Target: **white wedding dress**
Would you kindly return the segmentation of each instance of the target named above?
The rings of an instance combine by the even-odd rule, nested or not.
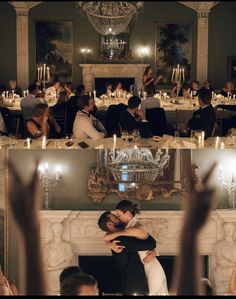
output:
[[[149,295],[169,295],[167,285],[167,281],[165,273],[159,261],[155,258],[153,261],[147,264],[144,264],[144,267],[148,283],[149,293]],[[133,227],[137,225],[138,219],[135,217],[133,217],[126,226],[126,228]],[[141,261],[146,255],[147,251],[138,251]]]

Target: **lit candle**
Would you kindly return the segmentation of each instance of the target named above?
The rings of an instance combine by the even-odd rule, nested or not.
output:
[[[116,146],[117,137],[115,133],[113,136],[113,147],[115,150]]]
[[[8,98],[9,92],[10,91],[6,91],[6,98]]]
[[[185,70],[183,68],[183,82],[185,82]]]
[[[26,90],[26,94],[28,97],[29,93],[29,90]]]
[[[233,94],[233,99],[235,99],[235,94]]]
[[[215,145],[215,149],[218,149],[219,145],[219,136],[216,137]]]
[[[221,144],[220,148],[223,149],[224,149],[224,142],[221,142]]]
[[[38,66],[37,71],[37,79],[39,82],[40,78],[40,68]]]
[[[27,96],[26,95],[24,90],[23,93],[23,97]]]
[[[171,79],[172,83],[174,80],[175,72],[175,68],[173,68]]]
[[[49,169],[49,164],[47,163],[45,163],[45,172],[47,173]]]
[[[202,142],[201,147],[204,148],[204,147],[205,133],[206,132],[202,131],[201,138],[201,144]]]
[[[193,94],[191,90],[190,95],[191,100],[192,98],[192,94]]]
[[[166,149],[166,155],[169,155],[169,151],[170,150]]]
[[[3,98],[5,98],[5,92],[4,90],[2,94]]]
[[[94,99],[96,99],[96,90],[94,90]]]
[[[177,81],[179,81],[179,77],[180,73],[179,64],[177,66]]]
[[[43,136],[42,143],[42,149],[45,149],[46,147],[46,136]]]
[[[47,67],[47,80],[49,83],[50,78],[49,67]]]
[[[43,64],[43,80],[46,81],[46,64]]]
[[[27,149],[30,149],[30,138],[27,138]]]
[[[91,99],[91,92],[89,92],[89,96]]]
[[[42,81],[43,73],[43,69],[44,68],[40,67],[40,81]]]
[[[212,99],[214,99],[214,91],[212,91]]]
[[[227,92],[227,96],[229,99],[230,92]]]
[[[198,148],[201,148],[202,144],[202,136],[198,136]]]

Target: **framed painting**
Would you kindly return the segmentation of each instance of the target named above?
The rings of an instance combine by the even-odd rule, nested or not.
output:
[[[228,81],[232,81],[236,82],[236,56],[228,56],[227,61],[227,69],[228,67],[227,75],[227,79]]]
[[[72,21],[36,21],[36,64],[37,68],[42,67],[45,63],[49,70],[51,74],[44,79],[49,83],[54,80],[58,80],[61,82],[72,81],[72,75],[73,53],[73,25]],[[42,76],[40,73],[41,78],[42,80]],[[38,73],[37,76],[38,79]]]
[[[172,79],[173,69],[179,65],[181,69],[184,69],[185,76],[184,77],[184,83],[187,83],[190,79],[191,70],[192,54],[192,23],[156,23],[156,29],[155,58],[156,75],[163,75],[163,80],[159,83],[167,84],[171,83]]]

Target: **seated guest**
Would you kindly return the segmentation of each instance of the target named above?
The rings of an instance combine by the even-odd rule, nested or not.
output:
[[[107,82],[105,85],[106,89],[106,93],[107,95],[111,95],[112,91],[112,86],[110,82]]]
[[[228,81],[227,83],[226,81],[226,85],[221,91],[221,95],[223,95],[225,97],[231,97],[229,96],[233,97],[233,95],[235,95],[236,94],[236,90],[234,89],[234,85],[232,81]]]
[[[64,89],[67,93],[67,100],[71,98],[70,97],[75,95],[74,92],[74,90],[72,82],[66,82],[64,86]]]
[[[73,125],[76,115],[78,111],[78,98],[85,95],[85,86],[83,85],[78,85],[76,89],[76,95],[70,97],[70,98],[66,103],[66,109],[67,117],[66,115],[67,129],[67,134],[72,134],[73,129]]]
[[[116,83],[115,90],[114,91],[117,98],[120,97],[122,97],[123,96],[124,90],[122,87],[122,83],[121,82],[117,82],[119,83]]]
[[[174,97],[182,97],[184,96],[184,92],[182,83],[181,82],[177,82],[171,92],[171,96]]]
[[[78,273],[70,276],[66,278],[65,279],[60,287],[60,295],[63,296],[98,296],[99,294],[98,285],[97,287],[97,282],[93,277],[93,276],[83,273]]]
[[[193,117],[191,118],[187,124],[182,124],[180,128],[180,131],[188,136],[190,135],[190,131],[193,130],[201,130],[205,132],[205,136],[206,138],[211,136],[216,120],[216,115],[213,107],[211,104],[211,100],[212,96],[210,91],[204,88],[199,90],[199,97],[198,95],[199,104],[200,108],[196,111],[193,113]]]
[[[202,87],[212,92],[214,92],[215,91],[213,87],[211,85],[207,79],[204,83],[204,87]]]
[[[20,96],[21,98],[22,96],[22,90],[21,88],[17,86],[17,81],[15,80],[10,80],[9,82],[9,86],[7,90],[9,93],[10,94],[12,94],[14,90],[14,94],[16,94]]]
[[[38,86],[39,90],[39,94],[43,94],[44,90],[43,89],[43,85],[41,80],[35,80],[34,83]]]
[[[45,95],[45,99],[47,100],[54,95],[56,95],[58,97],[61,90],[61,83],[59,81],[55,80],[54,82],[53,80],[52,86],[47,88],[46,91]]]
[[[48,105],[45,103],[39,103],[34,107],[33,114],[32,118],[27,121],[26,125],[29,137],[33,138],[34,139],[42,139],[44,135],[48,138],[52,138],[59,137],[61,132],[61,129],[57,122],[50,111]]]
[[[73,134],[75,138],[90,138],[94,140],[98,140],[104,138],[106,135],[106,131],[104,127],[91,113],[94,109],[94,100],[89,96],[86,95],[84,96],[79,97],[78,102],[78,108],[79,110],[76,115],[73,125]]]
[[[128,107],[122,114],[120,120],[120,125],[122,130],[125,131],[131,132],[134,130],[139,130],[141,136],[141,131],[148,131],[148,123],[145,117],[145,115],[143,111],[139,110],[139,105],[141,104],[141,100],[140,98],[136,96],[132,96],[131,98],[130,96],[128,103]]]
[[[197,81],[192,81],[191,86],[192,87],[188,89],[186,93],[186,95],[189,99],[191,96],[192,94],[192,97],[196,97],[198,96],[199,88],[199,82]]]
[[[38,85],[34,84],[31,84],[28,89],[29,90],[29,94],[21,100],[20,106],[25,120],[27,121],[28,119],[32,118],[33,114],[33,110],[35,106],[39,103],[43,103],[45,101],[42,99],[37,97],[39,92],[39,88]]]
[[[160,100],[156,98],[151,94],[153,93],[147,93],[147,98],[142,100],[141,103],[141,105],[140,110],[144,112],[145,115],[146,113],[146,109],[159,108],[160,106]]]

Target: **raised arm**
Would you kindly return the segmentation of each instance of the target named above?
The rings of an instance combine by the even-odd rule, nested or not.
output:
[[[115,242],[118,239],[120,247],[121,246],[125,246],[124,250],[129,251],[127,252],[143,251],[148,250],[152,250],[156,248],[156,241],[152,236],[148,235],[148,238],[144,240],[142,240],[132,237],[126,237],[124,236],[116,238]]]
[[[24,267],[20,269],[24,272],[23,280],[24,282],[24,290],[20,293],[23,295],[46,295],[46,286],[43,267],[43,260],[40,237],[39,206],[40,202],[38,173],[37,169],[38,163],[36,163],[34,172],[29,183],[25,184],[17,172],[13,164],[9,162],[9,168],[11,176],[9,191],[9,203],[14,217],[22,237],[22,241],[24,258]]]
[[[180,240],[180,253],[177,262],[175,277],[176,277],[173,293],[177,295],[203,295],[204,293],[201,283],[202,263],[199,252],[198,245],[199,233],[207,221],[215,199],[214,196],[214,190],[208,186],[208,182],[216,165],[214,163],[203,178],[201,183],[196,183],[193,168],[189,172],[189,178],[188,191],[186,201],[186,208]]]
[[[141,228],[133,227],[131,228],[130,226],[130,228],[109,234],[105,235],[104,240],[106,241],[110,241],[115,239],[116,238],[121,236],[134,237],[138,239],[144,240],[148,238],[148,235],[146,231]]]

